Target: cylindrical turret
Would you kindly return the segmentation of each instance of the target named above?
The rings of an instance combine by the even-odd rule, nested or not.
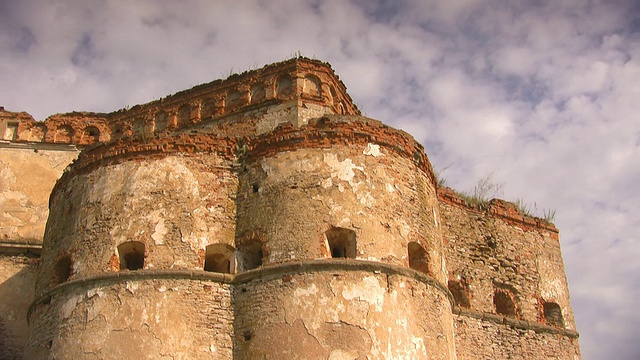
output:
[[[202,139],[178,137],[155,139],[143,145],[147,150],[157,146],[165,151],[142,157],[136,141],[123,141],[95,148],[82,156],[69,173],[65,174],[52,193],[49,218],[36,294],[41,294],[30,314],[32,337],[25,356],[30,359],[45,358],[47,353],[57,358],[85,358],[89,352],[104,358],[113,356],[155,359],[166,353],[185,358],[209,358],[213,352],[224,358],[231,356],[232,313],[230,291],[229,263],[224,270],[219,263],[215,274],[202,272],[205,266],[213,267],[218,259],[206,252],[233,248],[235,240],[235,194],[238,180],[232,169],[232,161],[224,156],[224,140],[211,137],[209,143],[197,142]],[[190,142],[199,149],[193,153],[178,150],[179,145]]]
[[[285,127],[255,139],[239,173],[237,232],[238,270],[243,271],[265,266],[259,273],[239,275],[234,297],[236,341],[235,352],[240,358],[258,358],[270,354],[285,358],[305,347],[314,359],[341,352],[354,357],[361,356],[414,359],[432,357],[454,358],[451,322],[451,308],[446,287],[441,236],[437,221],[438,211],[433,174],[421,148],[408,135],[371,120],[359,117],[324,117],[300,129]]]

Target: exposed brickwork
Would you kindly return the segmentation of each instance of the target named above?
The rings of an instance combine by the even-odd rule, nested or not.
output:
[[[488,204],[487,210],[495,216],[501,218],[512,225],[517,226],[525,230],[538,231],[548,231],[552,237],[558,238],[558,229],[551,223],[543,219],[523,214],[518,210],[516,204],[499,199],[491,199]],[[484,211],[476,206],[470,204],[466,204],[464,199],[457,195],[454,190],[446,187],[442,187],[438,189],[438,197],[440,201],[444,203],[466,207],[470,210],[474,210],[480,212]]]
[[[469,305],[456,311],[456,346],[458,359],[495,358],[551,358],[572,359],[580,354],[575,327],[558,239],[558,230],[551,224],[541,219],[523,216],[517,212],[515,205],[501,200],[492,200],[485,210],[467,204],[449,189],[439,188],[439,196],[450,285],[463,284],[468,296]],[[544,314],[545,304],[557,304],[564,326],[548,326]],[[453,286],[454,297],[461,287]]]
[[[579,347],[558,240],[558,230],[549,222],[519,214],[514,204],[495,199],[482,207],[469,206],[450,189],[439,188],[424,148],[408,134],[362,116],[328,64],[300,57],[194,87],[159,100],[106,114],[78,112],[53,116],[38,124],[28,114],[0,111],[0,120],[7,148],[27,147],[36,153],[43,147],[84,149],[53,188],[34,299],[28,313],[31,329],[30,341],[23,336],[11,344],[27,344],[24,358],[211,358],[442,359],[579,358]]]
[[[0,130],[5,141],[63,143],[81,145],[89,145],[100,142],[106,142],[132,136],[151,136],[155,133],[192,126],[204,122],[209,122],[242,113],[243,117],[249,112],[262,107],[291,102],[296,104],[303,101],[309,106],[317,105],[330,108],[331,113],[357,115],[361,114],[348,94],[344,85],[334,73],[329,64],[304,58],[297,58],[269,65],[260,69],[232,75],[226,79],[199,85],[155,101],[110,113],[76,112],[52,115],[43,122],[36,122],[32,116],[24,112],[12,112],[0,107]],[[11,127],[16,124],[16,131]]]
[[[537,323],[530,323],[516,320],[506,317],[493,317],[487,314],[474,314],[470,312],[464,312],[454,316],[456,338],[457,360],[494,359],[573,359],[580,358],[580,354],[576,332],[568,330],[561,331],[552,327],[541,326]]]

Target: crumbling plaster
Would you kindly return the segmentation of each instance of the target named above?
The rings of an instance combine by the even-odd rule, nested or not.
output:
[[[35,297],[28,310],[31,336],[27,341],[24,315],[1,320],[0,327],[9,323],[11,335],[0,339],[11,355],[18,358],[25,343],[25,359],[66,358],[186,358],[463,359],[489,358],[580,359],[579,347],[558,240],[558,232],[552,224],[519,213],[514,205],[496,199],[483,208],[470,206],[449,189],[439,188],[424,149],[408,134],[362,116],[328,64],[308,59],[294,59],[191,88],[152,102],[105,114],[79,112],[53,115],[40,124],[27,114],[0,110],[0,127],[6,139],[0,141],[0,204],[16,205],[4,212],[0,228],[6,235],[0,265],[5,284],[30,285],[35,277],[34,255],[18,255],[42,237],[43,205],[36,206],[39,215],[27,215],[35,201],[46,204],[45,187],[51,185],[50,208],[35,293],[20,290],[17,306],[0,301],[0,307],[12,314],[25,310],[28,299]],[[129,268],[122,254],[134,250],[140,253],[136,267]],[[40,180],[29,176],[42,167],[48,175]],[[549,303],[559,310],[548,318],[544,310]],[[204,271],[208,258],[223,261],[211,267]],[[84,148],[67,172],[61,169],[77,155]],[[24,170],[15,166],[14,161],[30,163]]]

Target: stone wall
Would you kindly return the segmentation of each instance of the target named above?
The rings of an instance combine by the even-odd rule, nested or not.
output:
[[[552,358],[574,359],[573,354],[579,354],[577,336],[560,249],[557,229],[543,220],[520,214],[515,205],[499,200],[477,205],[467,205],[449,189],[439,189],[441,220],[445,243],[449,288],[459,309],[456,319],[456,345],[460,358],[474,359],[480,357],[505,359],[518,354],[524,358],[546,359],[549,352],[562,350]],[[547,349],[544,343],[553,339]]]
[[[60,145],[47,146],[42,144],[16,144],[0,143],[0,237],[1,241],[40,243],[43,237],[48,211],[49,196],[57,179],[61,176],[64,169],[77,157],[79,150],[72,146]]]
[[[30,323],[32,335],[25,351],[25,359],[45,359],[49,358],[72,359],[194,359],[231,359],[232,343],[232,313],[230,287],[222,274],[201,273],[200,277],[185,271],[162,272],[150,271],[109,274],[86,281],[71,281],[37,299],[30,311]]]
[[[278,146],[286,148],[286,144],[269,144],[266,148],[275,155],[260,156],[260,143],[253,148],[255,152],[239,174],[237,234],[239,242],[258,240],[263,242],[264,264],[308,259],[331,258],[331,233],[342,236],[352,232],[354,253],[346,256],[409,267],[409,242],[427,251],[421,270],[445,282],[445,273],[442,268],[442,247],[441,236],[434,220],[438,210],[434,186],[428,174],[417,168],[412,159],[408,159],[379,144],[351,142],[347,145],[336,144],[326,149],[311,148],[291,135],[288,141],[301,145],[300,149],[277,152]],[[326,142],[332,136],[327,131]],[[361,124],[355,123],[350,126],[355,128]]]
[[[34,255],[12,254],[0,255],[0,359],[11,360],[22,359],[23,350],[29,337],[29,330],[27,320],[27,310],[34,296],[34,287],[37,271],[37,259]]]
[[[533,323],[529,323],[499,316],[493,317],[483,313],[476,313],[459,309],[458,314],[454,315],[455,341],[457,360],[494,359],[538,359],[542,360],[553,359],[580,359],[580,352],[577,333],[569,330],[561,331],[553,327]]]
[[[144,253],[144,269],[202,269],[207,246],[214,244],[234,245],[235,233],[235,204],[233,199],[237,186],[236,176],[230,170],[231,162],[212,154],[199,154],[191,156],[176,156],[128,162],[101,167],[89,173],[71,177],[64,187],[52,194],[52,215],[47,225],[40,276],[37,289],[39,293],[68,280],[84,278],[110,272],[123,270],[120,266],[123,249],[121,245],[134,242],[141,245]],[[61,268],[66,269],[61,277]]]
[[[441,233],[435,218],[439,218],[433,172],[419,144],[406,134],[364,117],[324,117],[299,124],[292,121],[278,126],[267,133],[239,138],[207,133],[207,128],[195,124],[188,133],[184,128],[150,137],[132,136],[87,148],[58,182],[51,194],[51,217],[48,221],[36,299],[31,313],[32,335],[28,355],[80,356],[80,350],[71,348],[71,341],[97,331],[103,344],[120,341],[102,328],[123,332],[120,322],[131,323],[136,329],[145,326],[137,313],[128,318],[107,316],[100,327],[86,327],[80,315],[93,310],[96,291],[84,288],[103,278],[114,279],[112,285],[100,287],[98,299],[115,291],[124,304],[125,274],[150,274],[149,282],[177,271],[228,273],[234,295],[233,316],[234,352],[238,358],[275,354],[273,325],[286,332],[293,325],[296,332],[311,323],[316,324],[317,353],[309,347],[306,355],[341,356],[348,355],[402,358],[454,358],[450,296],[447,292]],[[268,299],[290,299],[303,283],[317,289],[325,306],[305,309],[303,303],[278,303]],[[144,292],[145,301],[162,308],[172,306],[165,292]],[[164,333],[152,331],[163,344],[183,335],[168,328]],[[333,349],[344,334],[361,333],[356,343]],[[325,259],[292,273],[286,264],[315,259]],[[255,341],[246,343],[244,333],[256,333]],[[138,253],[136,267],[126,256]],[[82,353],[95,353],[99,349],[87,347]],[[331,316],[327,308],[342,309]],[[292,317],[283,322],[280,313]],[[196,316],[180,321],[199,321]],[[235,127],[231,122],[221,129]]]
[[[144,104],[121,110],[108,114],[111,140],[115,140],[130,136],[151,136],[155,133],[188,127],[199,126],[218,129],[218,135],[224,135],[229,124],[236,131],[231,136],[241,137],[258,134],[273,130],[278,124],[289,123],[299,126],[305,124],[308,119],[326,114],[339,114],[360,115],[359,111],[347,93],[344,84],[336,77],[329,64],[302,58],[285,61],[240,74],[235,74],[224,80],[217,80]]]
[[[46,143],[88,145],[109,140],[110,132],[107,123],[107,114],[84,112],[74,112],[66,114],[55,114],[41,122],[35,121],[32,116],[24,112],[12,112],[0,107],[0,136],[2,140],[19,143]]]
[[[0,356],[16,358],[26,344],[25,358],[192,358],[465,359],[488,358],[577,359],[580,355],[556,227],[542,220],[519,214],[515,205],[498,200],[470,207],[450,189],[439,188],[424,149],[410,135],[359,115],[344,86],[328,64],[300,57],[205,84],[151,102],[106,114],[79,112],[54,115],[39,123],[27,114],[0,110],[0,236],[5,239],[0,244],[0,300]],[[27,311],[27,299],[33,297],[34,261],[27,254],[37,254],[41,238],[45,237],[34,299]],[[32,329],[28,343],[25,337],[26,313]],[[47,204],[51,213],[43,236]],[[68,171],[61,170],[78,155]]]
[[[234,356],[239,359],[287,358],[298,359],[455,359],[451,321],[451,304],[445,289],[431,278],[405,268],[351,260],[324,260],[268,267],[238,275],[235,280],[236,285],[234,293],[235,313]]]

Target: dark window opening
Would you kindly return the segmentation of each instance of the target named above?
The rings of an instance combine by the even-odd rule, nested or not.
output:
[[[251,89],[251,103],[257,103],[263,101],[266,97],[266,91],[264,85],[260,84],[255,84]]]
[[[214,99],[208,99],[204,101],[203,102],[201,106],[201,114],[202,118],[211,117],[209,116],[214,116],[216,112],[216,104]]]
[[[136,135],[141,135],[145,133],[146,127],[146,123],[145,119],[137,119],[133,122],[132,126],[132,130],[135,136]]]
[[[72,261],[70,256],[66,255],[57,261],[54,269],[56,281],[57,283],[61,283],[65,282],[70,278],[72,271]]]
[[[189,123],[191,116],[191,109],[190,105],[186,104],[181,106],[180,106],[178,110],[178,126],[180,126]]]
[[[88,126],[90,127],[85,128],[83,135],[83,139],[82,139],[84,143],[91,144],[99,142],[100,133],[99,129],[93,126]]]
[[[241,245],[238,246],[237,257],[237,261],[238,271],[245,271],[254,269],[262,266],[263,262],[263,257],[262,242],[255,240],[250,240]]]
[[[330,252],[332,258],[355,258],[357,253],[356,242],[356,236],[355,231],[344,228],[332,227],[331,229],[327,230],[325,234]]]
[[[244,330],[243,336],[245,341],[250,341],[252,339],[253,335],[252,331],[248,330],[246,330],[245,332]]]
[[[232,273],[232,255],[235,250],[232,246],[224,244],[213,244],[206,247],[204,266],[204,271],[223,273]]]
[[[448,287],[453,296],[454,300],[456,306],[468,308],[470,307],[469,293],[468,286],[461,281],[449,280],[448,283]]]
[[[516,317],[516,308],[515,303],[510,292],[506,290],[501,289],[497,289],[494,294],[493,301],[497,314],[499,314],[511,317]]]
[[[166,129],[167,127],[168,114],[166,112],[162,111],[156,115],[155,122],[155,131],[162,131]]]
[[[241,103],[241,97],[239,92],[235,90],[232,90],[227,93],[225,106],[226,104],[226,109],[234,109],[240,105]]]
[[[292,81],[289,75],[282,75],[277,79],[276,86],[276,95],[279,96],[286,96],[291,94],[292,92]]]
[[[429,273],[428,268],[428,254],[424,248],[417,242],[409,242],[408,247],[409,267],[417,271],[427,274]]]
[[[547,324],[553,326],[557,327],[564,328],[564,322],[562,312],[560,306],[556,303],[549,302],[551,303],[544,303],[543,306],[544,314]]]
[[[123,243],[118,246],[118,250],[120,263],[120,269],[134,270],[138,270],[144,267],[145,250],[145,246],[143,243],[136,241],[132,241]]]

